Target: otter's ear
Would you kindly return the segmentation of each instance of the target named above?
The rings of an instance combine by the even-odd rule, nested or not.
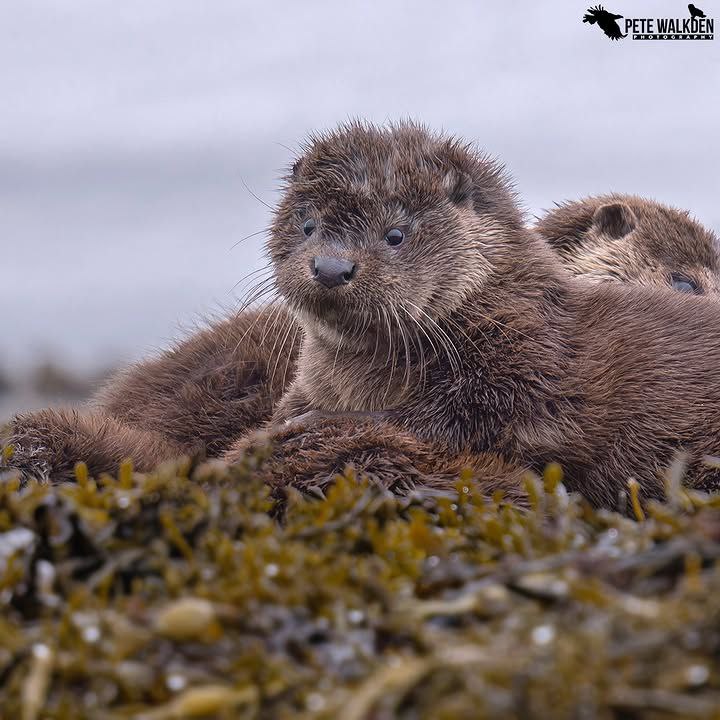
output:
[[[473,182],[471,177],[463,171],[452,167],[446,174],[443,180],[443,186],[449,197],[452,202],[458,205],[472,206],[473,200]]]
[[[638,221],[636,216],[630,207],[624,203],[611,203],[599,207],[595,212],[593,216],[593,227],[598,231],[615,239],[622,238],[631,232],[637,227]]]
[[[304,162],[304,158],[300,157],[293,163],[291,175],[292,179],[297,179],[301,174]]]

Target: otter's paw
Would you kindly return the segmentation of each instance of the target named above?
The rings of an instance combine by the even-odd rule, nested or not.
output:
[[[3,447],[2,458],[0,469],[19,475],[22,482],[33,479],[43,482],[49,481],[52,468],[53,454],[49,446],[52,441],[48,441],[45,434],[48,422],[44,411],[35,413],[29,413],[17,416],[10,423],[3,434],[1,443]]]
[[[91,475],[97,476],[103,473],[115,473],[123,459],[132,459],[137,470],[149,470],[163,460],[181,454],[173,445],[158,433],[139,430],[128,426],[101,412],[47,409],[17,416],[11,423],[5,443],[12,448],[5,461],[6,468],[19,471],[22,481],[34,479],[44,482],[60,482],[74,480],[76,462],[85,462]]]
[[[316,491],[325,487],[349,466],[359,473],[388,485],[390,472],[398,477],[404,472],[404,463],[399,456],[402,439],[397,437],[399,431],[373,419],[348,416],[327,416],[311,412],[295,418],[288,423],[273,424],[240,438],[223,458],[232,463],[259,452],[264,459],[259,468],[263,480],[273,487],[293,487],[302,491]],[[393,451],[397,467],[390,468],[388,436],[395,436]],[[378,472],[382,464],[386,466],[381,478]]]
[[[18,477],[23,485],[27,480],[35,479],[45,483],[49,480],[50,466],[46,453],[46,448],[39,443],[20,443],[13,435],[9,434],[0,440],[0,480],[9,477]]]
[[[429,492],[454,492],[460,473],[468,467],[490,495],[500,488],[508,497],[519,498],[524,497],[521,480],[523,469],[490,454],[459,455],[438,444],[425,441],[381,419],[342,415],[334,417],[325,417],[291,425],[273,425],[240,438],[223,458],[229,462],[236,462],[258,451],[266,458],[258,470],[265,482],[276,488],[291,487],[304,491],[322,490],[350,466],[358,475],[401,495],[419,488]]]

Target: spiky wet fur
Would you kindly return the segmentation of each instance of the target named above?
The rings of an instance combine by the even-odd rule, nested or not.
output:
[[[442,444],[419,442],[416,436],[380,420],[339,417],[272,426],[250,433],[238,440],[224,458],[229,462],[236,462],[246,455],[269,446],[270,452],[258,471],[267,484],[276,489],[291,487],[310,494],[322,492],[348,467],[352,467],[356,474],[398,494],[404,494],[418,488],[450,493],[456,488],[462,471],[469,469],[489,494],[501,490],[505,498],[518,504],[526,501],[523,479],[524,469],[490,453],[474,454],[455,454]]]
[[[572,273],[589,281],[618,281],[670,288],[673,273],[691,279],[702,293],[716,295],[720,293],[720,243],[714,233],[704,227],[684,211],[634,195],[608,194],[564,203],[545,215],[536,225],[536,230],[558,253],[564,264]]]
[[[629,477],[639,479],[647,496],[662,495],[660,473],[680,448],[691,453],[696,482],[705,487],[717,481],[717,473],[699,466],[700,456],[720,451],[720,322],[715,301],[651,288],[580,282],[564,269],[547,245],[525,228],[506,179],[496,164],[454,140],[432,135],[411,124],[385,129],[352,124],[313,140],[282,198],[269,245],[279,288],[306,331],[295,379],[274,415],[278,421],[310,410],[383,413],[385,418],[426,440],[444,442],[457,452],[495,451],[512,462],[536,464],[558,459],[566,468],[568,484],[599,503],[613,503]],[[328,290],[312,279],[308,264],[315,255],[336,255],[356,263],[359,270],[350,284]],[[408,237],[398,253],[382,243],[385,230],[405,222]],[[318,226],[311,238],[302,237],[302,220],[310,214]],[[402,303],[416,297],[417,313]]]

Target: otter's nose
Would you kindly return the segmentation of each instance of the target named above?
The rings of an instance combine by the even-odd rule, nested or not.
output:
[[[313,278],[328,288],[332,288],[341,285],[348,284],[354,276],[356,268],[354,263],[345,259],[321,256],[313,257],[312,266]]]

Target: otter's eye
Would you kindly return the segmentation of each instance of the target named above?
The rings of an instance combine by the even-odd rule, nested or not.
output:
[[[303,231],[305,236],[311,236],[314,231],[316,227],[316,223],[313,219],[309,219],[304,222],[303,227]]]
[[[394,228],[389,230],[385,236],[386,243],[391,246],[396,246],[403,242],[404,237],[404,233],[398,228]]]
[[[703,294],[697,283],[692,279],[674,272],[671,276],[671,284],[674,289],[680,292],[694,294]]]

